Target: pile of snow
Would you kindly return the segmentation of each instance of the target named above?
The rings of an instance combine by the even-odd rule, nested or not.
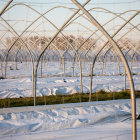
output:
[[[66,77],[64,82],[64,79],[60,77],[51,77],[47,78],[38,78],[37,87],[37,96],[44,96],[55,95],[80,93],[81,91],[80,81],[79,77]],[[19,79],[8,79],[0,80],[0,98],[14,98],[27,97],[31,97],[32,95],[32,83],[31,78],[23,78]],[[95,92],[101,90],[101,89],[106,91],[107,92],[116,91],[120,91],[124,89],[124,77],[122,76],[94,76],[93,79],[93,87],[92,92]],[[83,92],[85,93],[89,93],[90,91],[90,78],[88,77],[84,77],[83,80]],[[135,89],[138,90],[140,90],[140,85],[139,87],[140,80],[140,76],[138,75],[133,77],[135,85]],[[127,81],[127,87],[129,90],[129,84]]]

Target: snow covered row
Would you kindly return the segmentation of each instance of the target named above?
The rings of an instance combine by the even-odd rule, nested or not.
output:
[[[26,138],[29,139],[52,139],[73,139],[86,138],[83,134],[87,135],[90,135],[86,137],[89,139],[95,138],[98,139],[106,137],[106,138],[111,139],[113,136],[116,140],[117,135],[119,137],[131,139],[132,132],[131,131],[131,100],[117,100],[115,101],[107,101],[97,102],[70,104],[58,105],[52,106],[48,106],[27,107],[11,108],[11,113],[7,111],[3,112],[0,116],[0,139],[6,140],[10,139],[16,139],[20,138],[21,140]],[[137,113],[140,113],[140,101],[138,98],[137,103]],[[137,121],[138,129],[138,135],[140,135],[139,130],[140,132],[140,121]],[[78,131],[82,131],[83,133],[81,133]]]

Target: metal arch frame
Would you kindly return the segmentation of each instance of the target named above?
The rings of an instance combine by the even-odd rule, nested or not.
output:
[[[43,15],[42,14],[42,16],[43,16]],[[62,33],[61,32],[61,34],[62,34]],[[81,75],[81,77],[82,77],[82,76]],[[81,83],[81,85],[82,85],[82,84]],[[81,89],[81,91],[82,91],[82,90]]]
[[[14,63],[15,61],[16,65],[15,63],[16,66],[16,71],[17,69],[17,58],[16,60],[18,53],[20,53],[22,58],[23,60],[23,55],[21,53],[22,52],[18,52],[21,50],[21,46],[16,52],[14,49],[14,53],[13,55],[13,51],[11,57],[10,56],[10,60],[12,56],[14,58],[12,59]]]
[[[26,4],[22,3],[15,3],[17,4],[13,4],[11,7],[7,8],[8,9],[4,11],[6,12],[12,8],[13,7],[19,5],[23,5],[27,7],[40,15],[42,15],[42,17],[46,14],[53,10],[57,8],[64,8],[69,10],[73,12],[75,12],[76,8],[75,10],[72,8],[71,8],[64,6],[56,6],[50,9],[44,13],[42,14],[37,11],[33,8]],[[74,19],[75,20],[81,16],[83,16],[83,14],[80,15],[78,12],[79,16]],[[68,22],[70,23],[66,25],[64,29],[72,22],[74,22],[72,21],[70,22]],[[89,21],[91,21],[87,19],[89,18],[83,17],[87,20]]]
[[[35,45],[36,45],[35,42],[34,42],[31,40],[27,40],[26,44],[28,45],[31,50],[30,51],[32,52],[32,56],[34,56],[34,63],[37,59],[37,57],[34,51],[34,49],[30,48],[31,44],[31,43]],[[36,33],[36,32],[35,31],[35,33]]]
[[[79,2],[76,1],[78,0],[70,0],[88,17],[88,18],[92,21],[93,25],[97,27],[105,36],[113,46],[122,60],[122,61],[124,64],[128,77],[131,91],[131,95],[132,107],[132,129],[133,133],[132,134],[133,140],[136,140],[137,139],[137,135],[136,120],[136,105],[135,94],[133,81],[129,67],[127,62],[124,56],[119,47],[113,39],[114,38],[110,36],[106,31],[94,18]]]
[[[124,70],[124,90],[126,90],[126,70]],[[134,55],[138,52],[134,51],[136,52],[132,55],[131,62],[131,73],[132,71],[132,62]],[[129,49],[126,53],[125,56],[126,58],[126,56],[129,52],[130,51],[133,49]],[[140,48],[139,47],[139,49],[140,49]]]
[[[118,17],[126,21],[124,18],[121,17],[120,15],[127,13],[127,12],[136,11],[136,10],[129,10],[122,13],[120,15],[118,15],[108,10],[104,9],[104,8],[100,8],[100,9],[103,9],[110,12],[110,13],[114,14],[116,17],[113,18],[104,24],[103,26],[107,25],[107,24]],[[84,42],[83,45],[81,45],[81,47],[79,47],[79,49],[77,51],[84,45],[85,42],[95,33],[96,33],[98,30],[95,31],[91,36]],[[87,11],[93,10],[92,9],[97,9],[97,7],[93,8]],[[67,24],[67,27],[69,24],[72,23],[75,19],[70,22],[69,24]],[[132,26],[135,28],[135,26],[132,24]],[[99,7],[98,7],[99,8]],[[82,15],[82,14],[81,14]]]
[[[16,41],[15,40],[15,42],[16,42]],[[14,42],[14,44],[15,44],[15,43]],[[13,44],[13,46],[14,46],[14,45]],[[32,81],[33,81],[33,80],[32,79]],[[32,87],[33,87],[33,86],[32,85]]]
[[[139,51],[140,49],[139,47],[134,53],[132,57],[133,58],[137,52],[140,56],[140,53],[136,51]]]
[[[117,42],[120,41],[123,37],[126,36],[128,33],[131,32],[134,28],[140,25],[140,24],[137,25],[125,33],[124,35],[121,36],[121,37],[117,40]],[[105,55],[113,48],[113,46],[110,47],[106,52]],[[103,48],[101,49],[100,54],[102,50],[106,47],[104,45]],[[128,53],[132,49],[129,49]],[[119,68],[119,74],[120,74],[120,68]],[[126,54],[123,55],[126,56]],[[106,45],[107,45],[107,44]],[[98,54],[97,54],[98,55]],[[103,61],[104,62],[104,61]],[[126,74],[125,74],[126,75]],[[125,85],[126,85],[126,84]],[[126,86],[125,87],[126,87]]]
[[[140,56],[140,53],[137,52],[136,51],[132,56],[131,60],[132,59],[133,61],[134,57],[135,57],[137,63],[137,61],[138,61],[136,57],[135,56],[136,53],[138,53]],[[132,62],[131,64],[131,71],[132,69]],[[140,49],[139,47],[138,52]]]
[[[11,32],[7,27],[0,23],[3,27],[9,31],[10,31],[10,33],[15,36],[13,32]],[[2,39],[7,32],[0,38],[0,40],[5,47],[6,49],[6,45],[2,42]],[[14,23],[13,27],[15,25]],[[1,18],[1,17],[0,16],[0,18]]]
[[[5,33],[1,36],[0,40],[4,37],[9,30],[6,26],[0,23],[3,27],[7,29],[7,31],[5,31]],[[13,28],[14,26],[15,25],[20,22],[26,22],[24,20],[20,20],[16,21],[12,26]]]
[[[104,65],[105,67],[106,63],[105,64],[106,55],[107,55],[109,51],[111,52],[111,54],[115,53],[113,52],[115,51],[111,50],[108,51],[107,49],[107,53],[104,54],[103,58],[102,71],[102,76],[103,74]],[[113,56],[114,55],[112,55],[112,56]]]
[[[62,55],[63,56],[65,52],[61,55],[60,51],[58,51],[60,50],[56,48],[58,47],[54,46],[56,45],[52,43],[52,44],[56,50],[59,55],[58,54],[59,58],[60,61],[60,56],[62,59]],[[41,60],[41,77],[42,75],[42,58]],[[36,40],[35,45],[37,41],[40,40],[40,38],[37,39],[39,40]],[[45,41],[45,39],[41,39],[43,40]],[[62,41],[62,43],[60,45],[64,43]],[[47,53],[46,55],[48,55]],[[53,49],[53,51],[54,51],[54,50]],[[49,53],[50,53],[50,52],[49,51]],[[44,57],[44,54],[43,55]]]
[[[55,48],[60,56],[61,56],[61,54],[54,44],[52,44]],[[28,43],[28,41],[35,45],[35,44],[36,43],[31,40],[27,40]],[[36,57],[35,61],[36,59],[37,61],[37,57],[34,53],[33,50],[32,52],[34,56],[35,57]],[[33,32],[36,33],[37,35],[37,32]],[[29,44],[30,44],[30,43],[29,42]],[[50,52],[49,51],[49,53],[50,53]],[[47,54],[46,53],[46,55],[47,55]]]
[[[34,24],[32,23],[35,23],[39,18],[44,16],[46,13],[50,11],[50,10],[46,12],[40,16],[29,25],[22,33],[19,37],[18,40],[26,30]],[[15,41],[14,43],[16,43]]]
[[[0,51],[0,55],[1,55],[3,59],[2,59],[3,61],[5,56],[3,51]]]
[[[140,53],[136,52],[139,50],[140,50],[140,48],[138,48],[135,52],[133,49],[129,48],[130,49],[126,52],[125,56],[126,58],[126,56],[129,52],[133,50],[134,52],[132,56],[130,57],[132,57],[131,60],[131,72],[132,70],[132,62],[134,57],[136,53],[140,54]]]
[[[10,7],[5,10],[4,13],[6,12],[15,6],[22,5],[23,5],[29,8],[35,12],[35,11],[38,13],[40,12],[37,11],[35,9],[24,3],[16,3],[14,4]],[[69,10],[74,12],[74,10],[75,9],[64,6],[61,5],[59,6],[52,7],[52,8],[48,10],[48,12],[52,11],[54,9],[58,8],[62,8],[69,9]]]
[[[1,68],[1,77],[3,77],[3,71],[2,60],[0,58]],[[4,61],[5,54],[4,56],[4,54],[1,50],[1,53],[0,54]]]
[[[105,61],[106,56],[109,52],[110,51],[112,50],[110,49],[115,49],[111,46],[104,54],[103,59],[103,64]],[[124,55],[126,58],[127,53],[133,49],[129,49]],[[118,41],[123,38],[121,37]],[[122,47],[122,49],[123,49],[123,48]]]
[[[117,18],[118,17],[122,19],[121,15],[125,14],[126,13],[134,11],[132,12],[136,11],[135,12],[138,10],[129,10],[127,11],[126,11],[122,13],[121,13],[118,15],[117,16],[115,12],[114,14],[111,10],[110,13],[115,15],[115,17],[111,19],[104,24],[102,25],[104,26],[111,22],[113,20]],[[83,14],[79,14],[79,16],[74,19],[66,25],[66,27],[70,24],[75,20],[81,16],[83,16]],[[96,7],[94,8],[92,8],[87,11],[89,11],[93,9],[96,9]],[[135,27],[133,24],[131,25]],[[125,21],[124,17],[123,20]],[[95,30],[98,31],[98,30],[99,29]],[[106,10],[108,9],[103,9]],[[88,21],[90,22],[89,19]],[[98,8],[99,8],[99,7],[98,6]],[[101,7],[101,9],[102,9],[102,8]],[[85,17],[84,16],[84,18],[85,18]]]
[[[21,47],[17,50],[14,60],[15,58],[16,70],[18,69],[17,66],[17,57],[19,53],[20,53],[20,54],[22,57],[23,60],[23,56],[20,51],[21,49]]]
[[[84,56],[87,55],[87,54],[90,50],[93,46],[94,48],[94,46],[99,39],[102,39],[100,38],[104,35],[98,36],[96,33],[95,31],[94,34],[96,34],[98,37],[98,39],[97,39],[91,44],[90,45],[88,50],[86,51],[88,52],[85,52]],[[85,42],[77,49],[77,53],[79,50]],[[91,97],[89,97],[89,102],[91,99]],[[73,60],[73,63],[74,63],[75,60]],[[103,39],[101,40],[105,42]],[[90,67],[91,69],[91,64]],[[111,29],[112,29],[112,28],[111,27]],[[91,37],[91,36],[90,35],[90,37]],[[89,38],[88,37],[88,39],[89,39]],[[86,40],[87,40],[87,39],[86,38]],[[82,55],[82,54],[81,53],[81,55]],[[74,57],[75,57],[75,56],[74,55]],[[75,64],[73,64],[73,65],[74,65]],[[74,66],[73,67],[74,69]],[[74,73],[74,70],[73,71]],[[90,94],[90,96],[91,96],[91,95]]]
[[[67,51],[69,48],[67,48],[62,54],[53,42],[52,43],[52,44],[55,48],[59,55],[59,61],[62,61],[61,59],[63,59],[63,64],[64,75],[65,77],[65,68],[64,55]],[[62,43],[58,45],[60,45],[65,43],[67,41],[65,40],[64,39],[65,42],[60,42]],[[39,39],[38,38],[38,40],[39,40]],[[44,39],[44,41],[45,41],[45,40]],[[47,54],[46,53],[46,55],[47,55]],[[44,55],[43,54],[43,56],[44,56]]]
[[[137,10],[129,10],[127,11],[126,11],[120,14],[120,15],[116,15],[116,14],[112,12],[110,12],[116,16],[116,17],[113,18],[107,22],[102,26],[104,26],[111,22],[113,20],[117,18],[118,16],[119,18],[121,17],[119,16],[124,14],[128,12],[135,11]],[[77,49],[77,53],[78,51],[85,43],[91,36],[92,38],[92,34],[93,35],[99,30],[97,29],[96,31],[89,36],[89,38],[87,38],[83,44]],[[73,22],[73,21],[76,19],[72,20],[69,24]],[[134,28],[136,27],[132,25]],[[89,9],[88,11],[90,11]],[[93,8],[92,7],[92,9],[93,9]],[[95,7],[95,9],[96,9],[96,8]],[[105,10],[106,10],[106,9],[105,8]],[[81,15],[82,15],[82,14],[81,13]],[[125,20],[125,19],[124,18],[124,20]],[[68,25],[67,24],[67,26],[68,26]]]
[[[73,77],[74,75],[74,65],[76,57],[75,58],[76,54],[76,52],[77,54],[79,50],[86,42],[88,40],[96,33],[96,31],[94,32],[81,44],[76,50],[74,55],[73,56]],[[96,43],[98,39],[97,38],[95,42],[95,39],[94,41],[90,46],[89,48],[93,47]],[[81,57],[81,54],[80,55]]]
[[[35,20],[33,21],[35,22],[33,22],[23,31],[21,35],[17,35],[20,36],[18,38],[14,43],[11,47],[16,43],[16,41],[19,41],[17,40],[22,38],[21,37],[27,29],[31,27],[33,23],[34,23],[41,17],[45,15],[48,11],[47,12],[40,16]],[[10,27],[13,31],[13,28],[3,19]],[[8,9],[9,10],[11,7]],[[13,6],[12,5],[12,7],[13,7]],[[27,5],[27,7],[28,7],[28,6]],[[14,30],[14,32],[15,32],[15,31]],[[16,34],[17,34],[17,33],[16,32]]]
[[[17,41],[19,39],[20,39],[23,44],[24,44],[26,49],[30,56],[32,64],[32,87],[34,87],[34,75],[33,77],[34,73],[34,60],[31,52],[27,46],[27,44],[25,44],[25,43],[20,37],[14,29],[1,17],[3,20],[10,28],[18,37],[18,39],[15,41],[14,42],[11,47],[10,47],[6,56],[6,60],[5,58],[6,62],[5,67],[5,79],[6,77],[6,71],[7,65],[6,67],[7,63],[8,54]],[[34,88],[32,88],[32,93],[34,93],[34,90],[33,92]]]
[[[103,46],[98,52],[96,55],[95,60],[93,60],[93,65],[94,65],[95,62],[97,57],[105,47],[108,43],[107,41]],[[121,38],[131,31],[132,30],[129,31],[122,36]],[[116,33],[120,31],[119,30],[117,31],[116,32],[114,35],[115,37],[115,34],[118,34]],[[133,20],[131,18],[128,20]],[[124,25],[128,23],[126,23],[122,26],[126,26]],[[132,15],[132,17],[133,17],[133,16]],[[120,29],[121,29],[121,28],[120,27]],[[93,67],[94,67],[95,66],[93,66]]]
[[[65,43],[67,41],[69,43],[67,38],[64,36],[65,35],[61,33],[66,40]],[[58,29],[52,22],[48,22],[50,23],[58,30]],[[30,34],[37,28],[40,24],[38,26],[34,28],[34,30],[32,30],[32,32]],[[47,21],[50,21],[48,19],[43,16]],[[61,56],[62,57],[64,54]],[[41,23],[42,25],[42,22]],[[43,21],[43,23],[44,23],[44,22]],[[62,43],[61,42],[61,44],[62,44]]]
[[[106,43],[102,49],[106,46],[107,43]],[[101,52],[100,50],[99,53],[97,55]],[[96,61],[96,58],[95,59]],[[95,62],[94,61],[94,63],[95,63]],[[90,92],[91,92],[91,91],[90,90]]]
[[[119,15],[111,11],[109,12],[114,15],[115,15],[115,17],[106,22],[103,26],[104,26],[110,22],[118,17],[123,20],[125,21],[125,19],[120,16],[129,12],[135,12],[138,10],[129,10],[127,11],[126,11],[122,13],[119,14]],[[75,20],[79,18],[81,16],[87,20],[87,21],[92,22],[90,20],[83,16],[83,14],[79,14],[76,18],[72,20],[66,25],[64,29],[68,26],[70,25],[68,24],[70,24]],[[108,10],[100,7],[94,7],[96,8],[92,8],[88,10],[89,12],[94,9],[100,9],[98,8],[103,9],[106,11]],[[132,26],[134,26],[133,23]],[[66,6],[66,8],[67,8],[67,7]],[[98,32],[98,29],[97,30]]]
[[[6,30],[7,28],[9,32],[10,31],[11,34],[14,35],[14,33],[11,33],[13,32],[9,30],[6,26],[0,23],[2,27],[3,26]],[[3,44],[2,39],[7,32],[5,34],[1,36],[0,40]],[[1,17],[0,16],[0,18],[1,18]],[[4,46],[5,46],[5,45],[4,44]]]
[[[55,48],[60,56],[61,56],[61,54],[59,50],[59,48],[58,50],[56,46],[53,42],[52,44]],[[33,41],[34,44],[36,44],[36,43],[39,39],[34,43]],[[45,41],[44,38],[43,40]]]
[[[61,27],[53,37],[47,45],[46,47],[42,52],[39,57],[37,61],[35,72],[35,82],[34,89],[35,87],[34,92],[35,92],[34,95],[35,95],[34,98],[34,105],[36,105],[36,93],[37,79],[37,71],[40,60],[42,56],[49,46],[57,36],[64,28],[69,22],[70,20],[71,22],[71,19],[81,10],[78,10],[72,14],[73,15],[68,18],[68,19]],[[82,5],[84,6],[91,0],[89,0]],[[82,73],[80,73],[80,78],[82,78]],[[80,67],[81,65],[80,59],[79,58]],[[81,85],[82,86],[82,82]],[[82,87],[81,88],[82,91]]]
[[[7,23],[6,20],[3,19],[1,16],[2,19],[3,19],[3,21],[10,27],[11,30],[13,30],[11,31],[9,30],[15,36],[17,35],[16,31]],[[6,26],[3,25],[4,28],[9,29]],[[25,44],[24,42],[23,44]],[[13,31],[13,32],[12,31]],[[15,34],[14,34],[15,33]],[[15,42],[15,41],[14,41]]]
[[[117,40],[117,42],[122,38],[127,35],[130,31],[134,29],[133,27],[132,29],[127,32],[122,36],[121,37],[121,38]],[[101,51],[105,48],[105,45],[107,45],[107,42],[103,47]],[[113,47],[111,46],[107,51],[111,50]],[[137,27],[139,24],[136,26]]]
[[[25,43],[20,37],[14,29],[8,24],[6,20],[5,20],[1,17],[3,20],[9,27],[19,38],[15,40],[17,41],[15,41],[14,42],[10,47],[8,50],[9,53],[10,51],[15,44],[19,39],[20,39],[20,40],[25,46],[25,47],[31,56],[33,55],[31,53],[27,46],[27,44],[25,44]],[[5,74],[5,79],[6,77],[6,72]],[[12,33],[12,32],[11,31],[11,33]],[[6,57],[7,57],[7,56],[6,55]]]
[[[16,5],[23,5],[29,8],[35,12],[41,15],[39,12],[25,4],[21,3],[16,3],[18,4],[12,5],[9,9],[5,10],[7,11]],[[72,9],[70,8],[68,8],[64,6],[56,6],[58,7],[54,7],[48,11],[47,12],[51,11],[53,9],[60,7],[66,8],[70,10]],[[113,14],[116,14],[112,12],[110,12]],[[44,13],[42,16],[44,17]],[[132,11],[131,9],[130,11]],[[126,13],[125,11],[124,13]],[[99,8],[99,7],[98,6],[98,8]],[[93,8],[92,7],[92,9],[93,9]],[[95,7],[95,9],[96,9],[96,8]],[[101,9],[102,9],[102,8],[101,7]],[[105,9],[104,8],[104,10],[105,10]],[[133,9],[133,11],[134,11],[134,10]],[[119,15],[118,14],[118,16],[119,16]],[[121,18],[121,17],[120,16],[120,18]],[[125,19],[124,18],[124,20],[125,20]]]
[[[50,50],[52,51],[45,52],[43,55],[45,60],[47,60],[47,57],[52,56],[54,54],[58,54],[60,53],[56,50],[57,51],[53,50]],[[60,60],[60,55],[57,55],[59,58]],[[50,61],[51,61],[51,60],[50,59]]]
[[[47,12],[51,11],[51,9],[49,10],[43,14],[42,14],[28,26],[22,33],[19,37],[17,40],[17,42],[19,38],[20,40],[20,38],[22,35],[23,33],[24,35],[24,33],[27,29],[33,25],[33,23],[35,23],[39,18],[44,17],[44,16]],[[81,85],[81,94],[83,90],[82,85],[82,70],[80,70],[81,75],[80,73]],[[81,63],[79,58],[80,69],[82,69],[81,67]],[[16,42],[15,40],[14,45]],[[10,6],[9,10],[11,8]],[[21,4],[24,5],[26,4]],[[28,5],[27,7],[29,7]],[[52,9],[54,9],[53,7]],[[57,28],[56,26],[55,28]],[[32,8],[31,7],[31,9],[32,9]],[[38,13],[38,12],[37,11],[37,13]],[[53,26],[54,26],[54,25],[53,24]],[[61,33],[62,35],[62,32]],[[64,37],[65,37],[65,36],[64,35]],[[35,98],[36,98],[36,97],[35,96]]]
[[[132,30],[127,31],[125,34],[120,37],[121,38],[116,41],[118,42],[119,41],[130,32],[136,27],[140,25],[140,24],[139,24],[134,27],[130,29]],[[113,47],[112,45],[107,51],[110,51]],[[106,43],[106,45],[107,45],[107,44]]]
[[[93,43],[92,47],[94,45]],[[80,47],[79,46],[79,48],[80,48]],[[74,71],[73,70],[73,72],[74,72]]]
[[[95,33],[98,38],[96,40],[92,45],[94,45],[100,38],[104,43],[105,41],[101,38],[103,35],[100,36]],[[88,52],[85,53],[87,54],[88,53],[91,48],[91,47],[90,45]],[[108,29],[111,30],[112,30],[112,28]],[[84,53],[84,55],[85,55],[85,54]]]
[[[1,36],[0,40],[3,44],[2,39],[9,30],[14,36],[17,36],[15,35],[14,34],[14,33],[7,28],[7,27],[0,23],[3,27],[7,29],[7,31],[5,31],[5,33]],[[22,21],[23,22],[25,20],[20,20],[16,22],[11,26],[13,26],[17,24],[17,23]],[[5,44],[2,45],[7,46]]]
[[[61,8],[59,7],[65,8],[74,12],[72,9],[64,6],[56,6],[50,9],[42,14],[37,11],[33,8],[23,3],[19,3],[15,4],[8,8],[5,12],[6,12],[12,8],[13,7],[18,5],[22,5],[25,6],[30,9],[36,13],[40,15],[40,16],[33,21],[23,32],[23,33],[30,27],[39,19],[42,17],[44,18],[50,23],[54,26],[56,26],[54,24],[47,19],[44,15],[45,15],[51,11],[56,8]]]
[[[28,6],[29,6],[22,3],[22,5],[24,5],[31,9],[34,11],[39,14],[39,12]],[[53,7],[51,10],[48,10],[50,11],[55,8],[57,8],[57,7]],[[15,4],[15,5],[13,5],[12,7],[16,5],[21,5],[21,4]],[[68,7],[58,6],[59,7],[67,8]],[[11,7],[8,9],[9,10]],[[69,8],[68,9],[69,9]],[[71,9],[70,10],[71,10]],[[44,17],[44,16],[43,17]]]
[[[42,14],[44,15],[40,14],[39,12],[27,5],[22,3],[18,3],[11,6],[11,7],[6,10],[7,11],[13,7],[17,5],[23,5],[29,8],[40,15],[41,15],[42,15],[42,17],[46,18],[43,16],[46,14]],[[70,10],[72,9],[70,8],[68,8],[64,6],[57,6],[55,7],[54,7],[48,11],[46,13],[52,10],[53,9],[61,7],[66,8]],[[51,24],[53,24],[52,22]],[[112,11],[112,13],[113,13],[113,12]],[[47,20],[48,20],[48,19],[47,18]],[[74,20],[75,20],[75,19],[74,18]]]
[[[117,17],[118,17],[124,21],[127,22],[127,20],[120,16],[126,14],[128,12],[132,12],[133,11],[133,12],[137,10],[130,10],[129,10],[119,14],[119,15],[107,9],[100,7],[93,7],[95,8],[91,8],[91,9],[87,11],[90,11],[96,9],[101,9],[108,12],[108,13],[112,13],[111,14],[116,16]],[[130,21],[129,24],[135,28],[139,31],[140,31],[137,27],[135,27]]]
[[[118,45],[115,44],[114,40],[106,33],[105,30],[103,30],[103,28],[99,29],[102,30],[102,32],[104,32],[105,35],[106,35],[107,38],[108,38],[108,40],[114,45],[114,47]],[[128,75],[130,75],[130,71],[129,71],[129,68],[127,68],[127,63],[124,58],[122,58],[125,64],[125,66],[127,70]],[[96,26],[99,26],[98,28],[100,28],[99,24],[97,24],[97,22],[94,23],[94,21],[91,15],[91,19]],[[121,53],[119,49],[119,48],[116,47],[117,50],[118,50],[119,53],[120,53],[120,55],[122,55],[122,57],[124,56]],[[87,12],[87,16],[89,16],[90,17],[90,14]],[[84,8],[83,7],[81,7],[81,10],[83,10],[84,11]],[[131,88],[134,87],[131,85]],[[131,79],[131,76],[130,76],[130,79]],[[73,0],[74,1],[74,0]],[[82,8],[83,8],[83,9]],[[97,25],[96,24],[97,24]]]
[[[90,29],[91,29],[83,25],[83,24],[80,23],[80,22],[77,22],[75,21],[75,22],[71,22],[71,24],[67,25],[67,27],[73,24],[77,24],[90,31],[90,32],[93,32],[93,30]],[[73,20],[74,21],[74,20]],[[84,31],[83,32],[84,32]]]
[[[7,8],[12,2],[14,0],[9,0],[9,1],[6,5],[2,10],[0,13],[0,16],[2,16],[2,15]]]
[[[73,77],[74,75],[74,65],[76,58],[76,57],[78,53],[78,51],[81,47],[83,45],[85,44],[85,41],[84,41],[81,46],[77,48],[77,50],[75,47],[74,55],[73,56],[71,55],[73,58]],[[91,45],[92,48],[93,46],[95,43],[95,42]],[[82,55],[80,54],[79,54],[80,56]],[[89,39],[89,38],[88,37],[88,39]],[[86,40],[87,40],[87,39],[86,38]],[[77,42],[76,41],[76,43],[77,43]],[[79,59],[79,58],[78,57],[78,59]]]

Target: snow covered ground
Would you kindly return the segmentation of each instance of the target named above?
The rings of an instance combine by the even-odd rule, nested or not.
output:
[[[48,139],[61,140],[95,140],[99,139],[108,140],[131,140],[132,136],[131,105],[131,100],[114,100],[112,101],[104,101],[84,103],[53,105],[31,107],[27,107],[9,108],[0,109],[0,140],[44,140]],[[64,77],[64,73],[58,62],[53,63],[43,64],[43,78],[38,78],[37,87],[37,96],[49,95],[64,94],[70,94],[80,92],[80,85],[79,70],[78,63],[75,65],[77,66],[74,73],[75,77],[72,77],[72,65],[70,62],[66,62],[66,77]],[[18,64],[18,70],[15,70],[15,64],[8,64],[8,68],[7,79],[0,79],[0,98],[9,98],[28,97],[32,96],[31,75],[31,64],[25,64],[24,62]],[[118,77],[118,64],[112,63],[107,63],[102,75],[102,64],[97,62],[93,73],[97,75],[93,77],[93,92],[97,91],[101,89],[108,91],[121,91],[124,87],[124,79],[123,75]],[[86,62],[85,67],[83,63],[83,87],[85,93],[89,91],[90,79],[88,76],[90,73],[89,65]],[[136,90],[140,90],[140,67],[133,63],[133,73],[138,74],[133,76],[135,87]],[[137,131],[138,139],[140,139],[140,120],[137,120]],[[140,99],[137,99],[137,114],[140,114]],[[124,73],[123,67],[121,63],[120,73]],[[14,70],[9,70],[10,65]],[[40,75],[40,67],[37,74]],[[129,84],[127,80],[127,88],[129,88]]]
[[[0,109],[0,139],[3,140],[44,140],[48,139],[61,140],[80,140],[78,139],[87,140],[94,140],[98,139],[109,140],[132,140],[132,133],[131,128],[132,130],[131,111],[131,101],[127,99],[128,100],[120,100],[104,101],[85,103],[68,104],[54,105],[41,106],[33,107],[22,107],[14,108]],[[138,140],[140,139],[140,120],[137,120],[137,130]],[[140,114],[140,99],[137,99],[137,114]]]
[[[75,71],[74,73],[75,77],[72,77],[72,63],[70,62],[66,62],[65,67],[66,77],[64,77],[63,66],[60,66],[59,62],[48,62],[47,64],[43,65],[43,78],[38,78],[40,77],[40,69],[39,67],[38,73],[39,77],[38,76],[37,89],[37,96],[49,95],[64,94],[71,94],[75,93],[80,92],[80,84],[79,71],[79,67],[78,62],[75,66]],[[9,62],[7,70],[7,79],[4,79],[0,80],[0,98],[12,98],[27,97],[31,97],[32,95],[32,87],[31,68],[31,64],[19,63],[18,64],[18,70],[15,69],[15,64]],[[123,89],[124,89],[124,76],[119,76],[118,63],[108,62],[104,68],[103,75],[102,74],[102,63],[96,63],[94,71],[94,75],[95,73],[97,75],[93,77],[93,92],[97,91],[101,89],[102,89],[108,92],[111,91],[119,91]],[[83,67],[82,72],[84,77],[83,78],[83,89],[84,93],[86,93],[90,91],[90,78],[88,75],[90,74],[90,70],[89,65],[87,62]],[[136,90],[140,90],[140,69],[139,64],[134,63],[133,66],[133,73],[138,74],[133,76],[134,81]],[[123,65],[121,63],[120,72],[121,74],[125,74],[124,73]],[[126,86],[129,90],[129,84],[127,80]],[[9,70],[9,67],[11,67],[15,70]]]

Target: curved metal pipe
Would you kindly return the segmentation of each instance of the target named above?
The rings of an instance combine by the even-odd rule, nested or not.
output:
[[[114,38],[110,36],[106,31],[94,18],[79,2],[76,1],[78,0],[70,0],[88,17],[91,21],[92,21],[93,25],[97,27],[105,36],[113,46],[117,52],[121,59],[125,67],[128,77],[131,91],[131,95],[132,107],[132,128],[133,134],[132,132],[133,138],[133,140],[136,140],[137,138],[137,134],[136,119],[136,103],[135,96],[134,85],[130,70],[127,62],[122,52],[119,47],[113,39]],[[139,10],[138,13],[134,15],[132,19],[140,12]],[[130,21],[129,19],[128,21]]]

